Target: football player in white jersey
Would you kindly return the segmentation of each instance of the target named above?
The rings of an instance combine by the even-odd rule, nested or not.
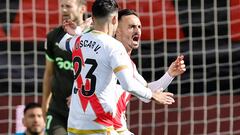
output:
[[[141,23],[139,18],[135,11],[128,9],[123,9],[118,12],[118,20],[119,22],[115,37],[118,40],[123,43],[124,46],[126,50],[129,55],[130,56],[133,49],[137,49],[138,48],[140,44],[141,30]],[[176,60],[171,64],[167,72],[158,80],[154,82],[148,83],[144,80],[144,79],[138,72],[134,63],[132,63],[132,67],[135,73],[132,75],[144,85],[148,85],[152,90],[154,90],[162,88],[163,90],[167,88],[174,78],[175,77],[185,72],[185,66],[183,58],[183,56],[178,56]],[[125,112],[126,106],[130,98],[130,94],[126,91],[122,91],[122,93],[118,90],[118,97],[120,94],[119,103],[120,101],[123,107],[118,110],[118,114],[115,121],[114,126],[114,127],[119,133],[120,134],[125,135],[129,135],[133,134],[128,131],[125,119]],[[121,87],[118,88],[121,89]]]
[[[115,96],[115,90],[117,90],[116,80],[119,80],[124,90],[126,90],[132,94],[145,100],[153,100],[161,104],[171,104],[175,102],[173,98],[172,99],[173,94],[168,92],[163,93],[159,91],[162,89],[157,89],[155,93],[150,90],[132,76],[134,71],[132,68],[132,63],[125,49],[121,43],[113,38],[112,37],[115,33],[118,22],[118,6],[115,0],[96,0],[93,4],[92,8],[93,26],[93,30],[80,36],[76,36],[67,41],[67,43],[63,40],[59,43],[59,47],[72,52],[72,58],[74,69],[74,79],[75,79],[72,93],[72,97],[70,105],[70,112],[68,122],[68,130],[69,134],[92,134],[96,135],[111,134],[117,134],[113,129],[113,123],[112,119],[116,116],[117,108],[118,108],[117,103],[118,99]]]

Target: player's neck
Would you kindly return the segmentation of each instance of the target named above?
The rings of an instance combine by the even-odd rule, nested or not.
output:
[[[129,56],[131,56],[131,52],[133,51],[129,51],[127,52]]]
[[[128,55],[131,56],[132,50],[132,48],[129,48],[125,47]]]
[[[110,31],[108,25],[94,25],[93,28],[94,30],[102,32],[111,36],[112,36],[112,31]]]

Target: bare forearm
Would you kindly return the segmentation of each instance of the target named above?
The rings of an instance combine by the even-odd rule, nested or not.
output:
[[[43,115],[45,116],[48,109],[49,104],[51,97],[51,89],[52,79],[54,75],[54,58],[50,52],[51,52],[51,48],[52,42],[48,42],[47,40],[47,46],[50,46],[46,48],[46,54],[45,69],[43,79],[43,88],[42,103],[42,107]]]
[[[51,98],[51,81],[50,80],[48,81],[46,80],[48,79],[44,80],[43,86],[43,90],[42,103],[42,109],[46,112],[48,108],[49,103]]]
[[[52,76],[45,72],[44,74],[43,83],[43,88],[42,103],[42,108],[44,115],[45,116],[48,109],[49,104],[51,97],[52,92],[51,94],[51,88]]]

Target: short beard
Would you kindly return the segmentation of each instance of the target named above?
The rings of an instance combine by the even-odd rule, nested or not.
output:
[[[30,134],[33,135],[38,135],[42,132],[35,132],[37,131],[34,132],[30,131]]]

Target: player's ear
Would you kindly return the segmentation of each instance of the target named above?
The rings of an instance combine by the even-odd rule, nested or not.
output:
[[[115,25],[119,22],[118,21],[117,15],[114,15],[112,18],[112,24]]]
[[[86,5],[82,5],[80,11],[81,9],[81,13],[85,13],[87,10],[87,6]]]
[[[116,37],[120,37],[119,36],[121,32],[119,27],[119,23],[118,26],[116,30],[116,34],[115,32]]]
[[[22,118],[22,123],[26,128],[26,123],[24,118]]]

